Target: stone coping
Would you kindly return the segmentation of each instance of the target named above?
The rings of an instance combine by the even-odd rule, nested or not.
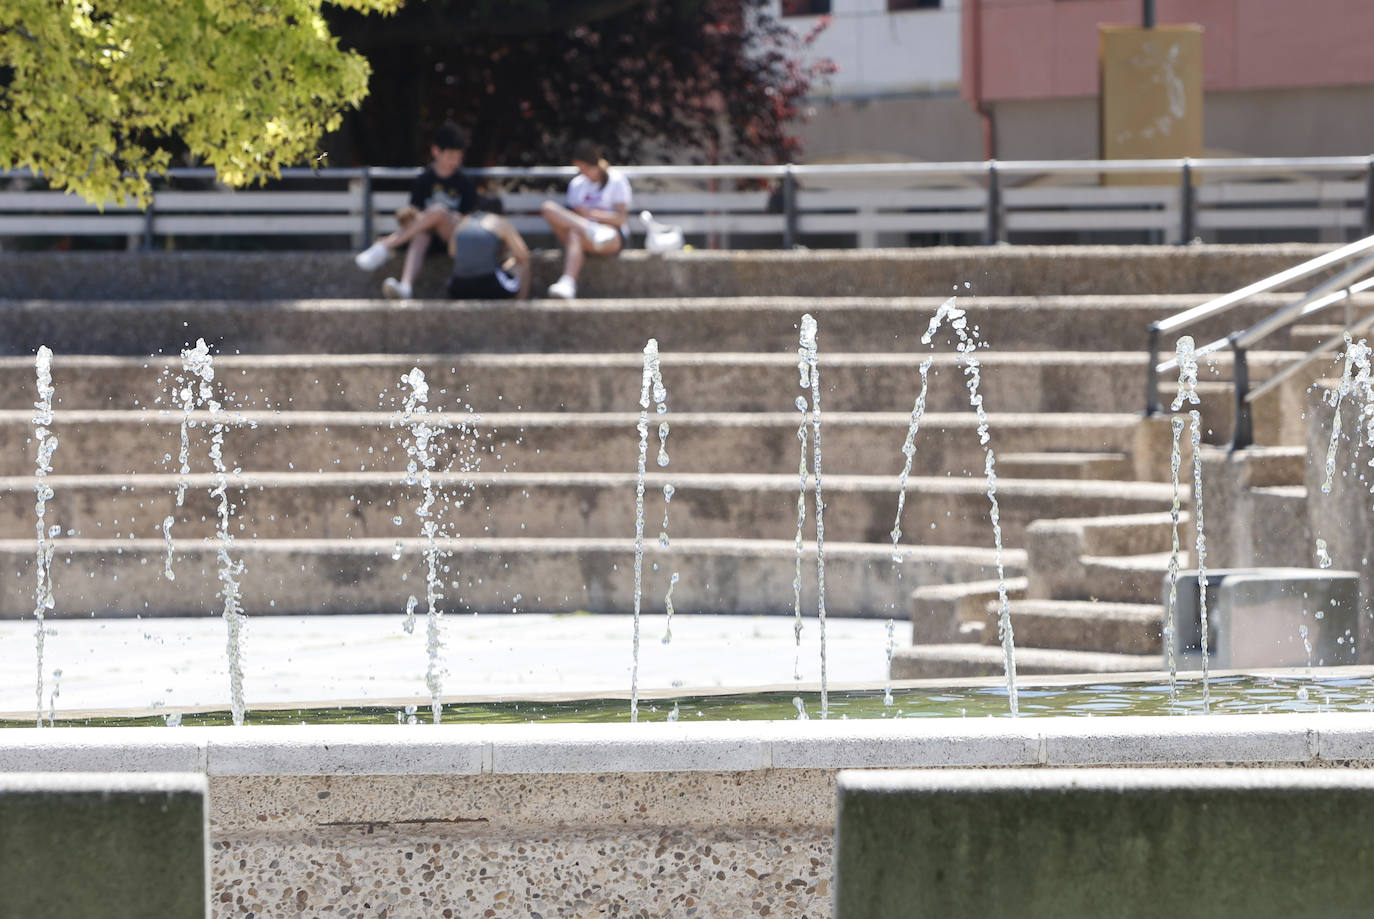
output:
[[[1305,766],[1374,761],[1374,713],[1295,714],[1182,716],[1041,717],[880,721],[735,722],[596,725],[586,724],[182,727],[13,729],[0,733],[0,772],[195,772],[215,776],[567,774],[689,772],[750,772],[772,769],[820,769],[945,767],[1206,765],[1241,764]]]

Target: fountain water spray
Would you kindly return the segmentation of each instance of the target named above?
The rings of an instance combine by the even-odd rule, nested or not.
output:
[[[818,362],[817,323],[809,314],[804,314],[800,324],[799,347],[799,371],[801,386],[811,390],[811,405],[810,409],[814,486],[814,507],[816,522],[817,595],[820,663],[821,719],[828,719],[828,700],[824,538],[824,508],[822,478],[822,458],[821,397]]]
[[[438,532],[435,507],[436,497],[432,476],[436,461],[431,445],[436,430],[428,423],[428,407],[429,387],[422,369],[416,367],[401,378],[402,385],[409,388],[405,398],[401,421],[410,436],[404,447],[408,455],[405,484],[421,486],[422,500],[416,511],[425,541],[427,623],[426,642],[427,655],[426,686],[430,693],[432,722],[439,725],[442,715],[442,691],[443,671],[440,656],[442,650],[440,594]],[[413,597],[407,603],[406,619],[407,633],[413,630],[416,604]]]
[[[1210,710],[1209,651],[1209,632],[1206,590],[1208,583],[1205,565],[1206,550],[1205,543],[1201,467],[1201,423],[1199,410],[1193,407],[1188,413],[1190,424],[1190,442],[1193,453],[1195,550],[1197,558],[1200,634],[1203,671],[1203,712]],[[1176,347],[1179,376],[1178,391],[1170,409],[1178,413],[1185,404],[1198,405],[1200,400],[1196,392],[1198,367],[1194,341],[1191,336],[1181,336]],[[1180,465],[1179,444],[1183,424],[1181,418],[1174,418],[1173,423],[1174,438],[1171,464],[1175,472],[1175,493],[1177,496],[1177,471]],[[1177,562],[1177,547],[1171,562],[1171,570],[1176,578]],[[1172,616],[1172,604],[1168,616]]]
[[[895,648],[895,627],[893,619],[889,619],[886,623],[886,645],[887,673],[883,702],[885,706],[892,706],[894,702],[892,690],[891,669],[892,660]]]
[[[180,436],[178,482],[175,503],[176,508],[183,507],[187,484],[186,478],[191,470],[189,462],[190,454],[189,430],[196,423],[191,419],[197,403],[197,388],[183,376],[177,378],[175,385],[176,400],[183,410],[179,428]],[[166,556],[163,575],[170,581],[175,581],[174,560],[174,545],[172,530],[175,523],[175,515],[169,514],[164,518],[162,526],[166,547]],[[199,339],[196,349],[191,352],[198,362],[202,356],[208,359],[208,350],[204,345],[203,339]],[[183,367],[187,358],[183,351]]]
[[[956,305],[956,298],[951,297],[940,306],[922,337],[922,343],[930,345],[942,321],[946,321],[957,337],[956,349],[964,370],[970,402],[978,418],[977,431],[980,443],[985,449],[984,469],[994,540],[994,557],[998,580],[999,632],[1003,653],[1010,711],[1013,716],[1018,714],[1015,649],[1002,552],[1002,536],[1000,524],[1000,509],[996,494],[995,456],[991,446],[986,412],[979,392],[980,366],[975,354],[979,344],[977,330],[969,327],[965,311]]]
[[[227,422],[221,403],[215,398],[213,361],[204,338],[197,340],[196,347],[181,352],[182,364],[188,381],[181,391],[183,409],[188,416],[197,403],[205,405],[211,416],[211,433],[209,455],[215,473],[210,495],[218,500],[216,535],[218,575],[221,583],[222,614],[227,628],[226,650],[229,670],[232,718],[235,725],[243,725],[246,710],[243,687],[242,643],[245,618],[240,600],[240,580],[244,564],[230,555],[234,540],[230,525],[233,507],[228,495],[228,471],[223,458],[224,434]],[[186,426],[183,422],[182,475],[189,472]],[[184,498],[185,482],[179,484],[177,498],[179,505]],[[170,546],[170,526],[164,519],[164,530]]]
[[[798,475],[797,520],[794,546],[795,552],[795,564],[793,584],[794,594],[794,635],[795,643],[794,666],[794,682],[801,683],[800,660],[803,623],[801,604],[802,569],[804,546],[803,538],[806,513],[807,471],[807,412],[808,406],[804,397],[798,396],[795,401],[795,406],[802,415],[796,435],[800,445]],[[809,372],[803,360],[799,363],[800,385],[804,388],[809,387]]]
[[[662,378],[657,340],[650,338],[644,347],[639,419],[637,425],[639,440],[637,467],[634,566],[633,632],[630,719],[632,723],[638,721],[638,677],[640,642],[640,618],[642,595],[642,583],[645,484],[648,447],[649,407],[653,403],[657,414],[666,414],[666,390]],[[660,449],[658,460],[661,465],[667,465],[666,441],[668,434],[668,424],[664,422],[659,425]],[[672,494],[665,491],[665,500]]]
[[[1171,528],[1172,548],[1168,565],[1169,589],[1163,626],[1163,639],[1169,673],[1171,700],[1177,701],[1177,664],[1174,646],[1174,637],[1176,630],[1176,612],[1180,543],[1178,531],[1181,505],[1179,479],[1181,460],[1180,439],[1186,422],[1180,417],[1171,417],[1172,437],[1171,463],[1172,498],[1171,511]]]
[[[60,532],[60,526],[46,524],[46,504],[55,494],[44,478],[52,471],[51,461],[59,441],[50,428],[54,420],[52,403],[55,392],[51,376],[52,351],[41,345],[36,354],[36,378],[38,397],[33,418],[37,455],[35,477],[36,511],[35,614],[36,624],[36,725],[42,727],[44,654],[46,633],[45,612],[55,607],[51,574],[51,565],[55,547],[53,541]]]
[[[896,516],[891,534],[893,548],[892,561],[899,564],[902,560],[899,544],[902,535],[901,518],[906,499],[905,491],[916,451],[915,443],[926,406],[928,394],[928,375],[933,362],[933,357],[927,357],[922,362],[919,369],[921,380],[920,389],[911,413],[908,431],[902,449],[904,460],[898,483]]]
[[[1324,494],[1329,494],[1333,486],[1337,449],[1341,433],[1341,403],[1358,388],[1364,394],[1366,407],[1369,402],[1374,383],[1371,379],[1371,351],[1364,340],[1355,343],[1347,332],[1345,336],[1345,360],[1340,384],[1331,398],[1334,411],[1332,430],[1325,462],[1325,474],[1321,489]],[[1368,428],[1370,444],[1374,446],[1374,423]],[[1355,442],[1357,450],[1359,441],[1357,429]]]

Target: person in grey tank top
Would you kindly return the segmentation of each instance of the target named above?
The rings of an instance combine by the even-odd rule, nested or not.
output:
[[[528,246],[511,223],[499,215],[477,211],[464,217],[458,224],[450,241],[449,251],[453,259],[453,267],[447,286],[448,295],[455,299],[527,299],[530,291],[530,260]]]

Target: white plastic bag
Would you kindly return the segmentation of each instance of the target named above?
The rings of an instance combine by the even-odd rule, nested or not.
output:
[[[684,235],[680,227],[656,222],[648,209],[640,212],[640,218],[646,229],[645,249],[656,254],[683,249],[685,242]]]

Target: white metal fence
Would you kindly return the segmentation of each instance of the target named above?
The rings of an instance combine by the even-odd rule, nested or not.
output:
[[[623,166],[636,191],[634,210],[647,208],[663,221],[680,225],[691,241],[726,248],[907,245],[935,241],[955,243],[1144,241],[1164,243],[1290,239],[1338,242],[1374,233],[1374,157],[1076,161],[1012,161],[761,166]],[[151,208],[109,206],[97,208],[72,195],[47,190],[28,173],[0,173],[0,240],[31,237],[124,237],[131,248],[151,248],[165,240],[192,237],[204,245],[234,237],[313,238],[325,245],[353,246],[395,227],[394,211],[406,201],[408,184],[416,169],[289,169],[266,187],[236,192],[217,185],[211,169],[175,169],[157,179]],[[545,198],[558,195],[573,170],[563,167],[470,169],[521,230],[535,239],[548,235],[537,208]]]

